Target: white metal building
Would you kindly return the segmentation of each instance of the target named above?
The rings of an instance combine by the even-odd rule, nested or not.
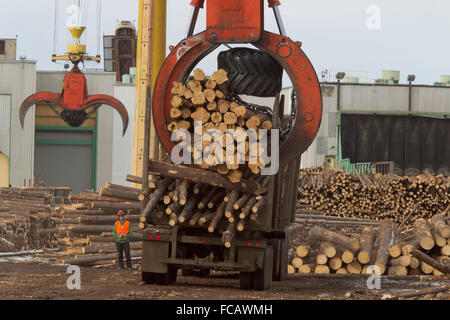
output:
[[[448,132],[450,128],[450,87],[441,86],[409,85],[362,84],[336,83],[322,83],[323,109],[323,117],[320,129],[316,139],[302,158],[302,167],[322,166],[325,162],[326,156],[332,156],[335,161],[341,158],[346,158],[346,147],[353,144],[353,141],[342,141],[342,136],[348,128],[341,126],[346,126],[344,119],[350,116],[372,117],[378,121],[388,121],[387,117],[394,117],[406,119],[434,119],[446,120],[442,126],[446,126],[442,132]],[[440,152],[442,157],[448,157],[448,155],[442,155],[443,146],[450,150],[450,140],[443,140],[445,135],[436,133],[439,137],[440,141],[433,152]],[[372,126],[372,131],[367,131],[368,136],[367,145],[377,144],[372,140],[377,134],[377,129]],[[414,133],[407,133],[413,129],[392,130],[390,136],[398,134],[405,134],[407,139]],[[432,132],[433,128],[428,129],[424,127],[418,139],[422,139]],[[423,141],[416,153],[427,153]],[[389,136],[381,139],[381,143],[388,144]],[[379,155],[372,154],[372,161],[378,161]],[[393,161],[388,154],[386,161]],[[357,162],[354,158],[350,160]]]
[[[0,60],[0,152],[3,154],[0,166],[0,179],[5,185],[7,180],[12,185],[23,185],[25,180],[33,176],[34,150],[34,111],[31,110],[25,120],[24,130],[21,128],[19,120],[19,109],[22,102],[26,97],[35,92],[36,86],[36,62],[23,60],[17,61],[12,61]]]
[[[111,107],[103,106],[79,128],[71,128],[65,123],[44,103],[30,109],[26,115],[24,129],[20,128],[19,111],[21,103],[31,94],[42,91],[60,92],[65,72],[54,71],[36,71],[36,62],[20,60],[21,61],[0,61],[0,186],[21,186],[36,182],[43,182],[47,185],[57,186],[70,185],[75,193],[85,189],[98,189],[108,181],[125,184],[126,174],[131,173],[135,87],[131,85],[123,85],[115,82],[115,73],[95,72],[86,73],[87,83],[89,94],[105,94],[114,96],[125,105],[129,113],[130,122],[126,135],[122,138],[122,122],[119,115]]]

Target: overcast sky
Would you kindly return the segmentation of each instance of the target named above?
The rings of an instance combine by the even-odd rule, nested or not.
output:
[[[442,74],[450,74],[450,0],[339,0],[282,0],[281,12],[289,38],[303,42],[303,49],[313,64],[319,77],[322,69],[339,70],[356,70],[367,71],[369,81],[381,77],[381,70],[385,69],[401,71],[401,82],[406,82],[407,75],[412,73],[416,75],[416,83],[431,84],[439,79]],[[61,65],[51,64],[50,59],[53,48],[54,0],[0,0],[0,38],[12,38],[18,36],[18,55],[26,55],[29,60],[38,60],[38,70],[62,69]],[[138,20],[138,0],[102,0],[101,33],[112,34],[118,20]],[[168,0],[168,23],[167,46],[176,44],[184,37],[190,11],[189,0]],[[276,32],[272,11],[266,10],[266,29]],[[215,68],[214,57],[209,57],[202,65],[207,71]],[[205,14],[202,10],[196,32],[205,28]],[[96,54],[96,43],[88,43],[88,52],[91,47],[91,53]],[[64,47],[65,43],[60,43],[58,47]],[[380,13],[378,21],[377,14],[378,8]]]

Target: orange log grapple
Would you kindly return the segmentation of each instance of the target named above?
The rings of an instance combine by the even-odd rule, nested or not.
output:
[[[156,81],[153,98],[153,115],[157,133],[160,140],[165,149],[170,153],[174,145],[167,127],[171,120],[170,115],[172,94],[171,89],[174,81],[186,82],[191,72],[202,59],[221,45],[245,43],[251,44],[275,60],[287,73],[290,78],[296,96],[292,122],[288,135],[280,145],[280,166],[302,154],[312,143],[319,129],[322,115],[322,99],[319,81],[312,65],[307,57],[301,49],[302,44],[287,37],[279,11],[280,2],[275,0],[268,0],[269,7],[273,9],[279,30],[280,35],[264,30],[264,0],[207,0],[206,19],[207,30],[193,35],[199,11],[204,5],[205,0],[193,0],[190,4],[194,7],[186,38],[172,48],[161,68]]]

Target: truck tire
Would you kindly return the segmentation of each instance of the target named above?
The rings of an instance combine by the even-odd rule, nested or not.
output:
[[[273,245],[274,257],[273,270],[273,281],[281,281],[287,273],[287,239],[276,239],[272,241]]]
[[[254,290],[264,290],[272,288],[273,266],[273,249],[271,245],[267,245],[264,256],[263,267],[254,272]]]
[[[254,285],[253,283],[254,277],[254,272],[240,272],[239,276],[240,280],[240,289],[243,290],[252,290]]]
[[[177,282],[176,281],[177,273],[177,268],[172,266],[168,266],[168,271],[165,273],[157,273],[156,276],[156,283],[159,285],[166,285]]]
[[[281,91],[282,85],[282,81],[283,69],[279,63],[268,54],[262,51],[243,47],[238,48],[234,48],[219,53],[218,58],[218,68],[226,70],[228,74],[227,89],[229,94],[234,95],[238,95],[243,94],[262,97],[273,97]]]
[[[272,280],[275,281],[280,281],[281,267],[281,243],[280,239],[274,239],[270,241],[271,246],[272,244],[273,252],[273,275]]]
[[[146,284],[152,284],[156,283],[156,274],[151,272],[142,272],[142,281]]]

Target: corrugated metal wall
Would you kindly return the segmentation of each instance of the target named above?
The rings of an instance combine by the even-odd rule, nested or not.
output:
[[[126,175],[132,173],[132,161],[133,145],[134,123],[130,119],[134,119],[135,103],[135,91],[136,89],[134,85],[126,85],[117,83],[114,88],[114,97],[120,100],[127,109],[129,115],[130,121],[126,134],[122,137],[122,121],[120,115],[116,113],[113,114],[113,151],[112,174],[112,182],[118,184],[127,185],[131,186],[131,183],[126,183]]]
[[[409,86],[405,85],[398,86],[396,85],[391,86],[381,85],[359,85],[343,84],[341,87],[341,110],[350,111],[408,111],[409,91]],[[418,86],[412,86],[411,112],[433,112],[446,113],[450,114],[450,87]]]
[[[448,174],[450,167],[450,120],[419,116],[348,114],[342,114],[342,157],[350,159],[352,163],[361,162],[371,162],[394,161],[398,170],[405,170],[399,174],[409,174],[406,172],[418,172],[427,169],[432,172],[437,172]]]
[[[408,87],[391,86],[359,85],[349,85],[341,85],[341,110],[366,110],[389,111],[408,111],[408,96],[409,94]]]
[[[106,182],[111,181],[112,177],[113,132],[113,113],[115,112],[111,107],[103,106],[98,110],[97,131],[97,173],[96,178],[98,191]],[[89,95],[98,94],[114,95],[115,73],[103,72],[87,72],[86,76]],[[37,85],[38,91],[50,91],[57,92],[61,87],[65,72],[39,71]]]
[[[416,87],[418,88],[413,88],[412,93],[413,97],[412,98],[413,111],[430,112],[441,112],[450,114],[450,88],[421,87]]]
[[[11,106],[11,96],[4,94],[0,94],[0,152],[9,157],[10,139],[10,126],[11,118],[10,120]]]
[[[409,102],[409,86],[405,85],[397,86],[341,84],[340,111],[349,112],[353,111],[358,112],[370,111],[392,113],[392,112],[407,113]],[[323,117],[320,129],[316,139],[307,151],[302,155],[302,168],[316,166],[321,166],[324,162],[325,155],[338,155],[337,144],[338,138],[337,83],[330,83],[328,84],[321,84],[323,100]],[[450,88],[444,87],[420,86],[412,86],[411,112],[434,113],[446,113],[450,115]]]
[[[24,129],[21,128],[19,120],[19,108],[24,99],[35,92],[36,86],[36,65],[34,61],[0,61],[0,94],[10,94],[12,98],[11,129],[11,147],[10,164],[11,178],[10,182],[12,186],[23,186],[25,180],[31,179],[33,176],[34,152],[34,109],[28,111],[25,120]]]

